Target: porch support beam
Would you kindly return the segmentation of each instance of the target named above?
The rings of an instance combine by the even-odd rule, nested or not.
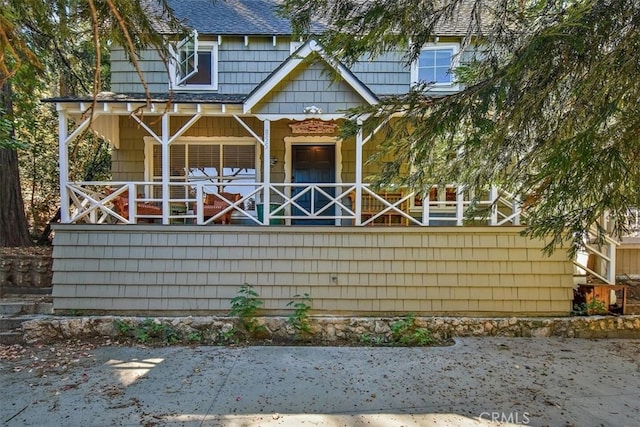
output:
[[[162,224],[169,224],[169,206],[170,208],[169,197],[170,163],[169,155],[170,151],[169,149],[170,137],[170,117],[168,113],[162,114],[162,132],[161,136],[162,152]]]
[[[357,119],[358,130],[356,137],[356,157],[355,168],[356,166],[355,175],[355,225],[358,226],[362,225],[362,187],[363,165],[363,144],[364,146],[362,126],[363,121],[362,117]]]
[[[367,144],[373,137],[374,136],[381,130],[383,126],[384,126],[389,122],[386,120],[383,122],[380,125],[374,129],[372,133],[367,136],[363,141],[362,144],[363,146]]]
[[[61,222],[64,224],[69,223],[70,219],[68,185],[69,170],[68,155],[68,119],[65,112],[58,105],[59,135],[59,172],[60,194]]]
[[[266,119],[263,123],[264,130],[263,133],[264,140],[262,141],[263,149],[263,225],[268,225],[270,222],[270,156],[271,158],[270,149],[270,121]]]
[[[80,124],[70,135],[66,136],[65,145],[67,145],[85,131],[90,124],[92,120],[91,116],[86,118]],[[67,133],[67,128],[65,128],[65,136]]]
[[[149,135],[153,137],[157,142],[162,144],[163,142],[162,138],[160,137],[145,123],[139,117],[134,114],[130,115],[134,120],[135,121],[149,133]],[[164,113],[166,114],[163,114],[163,119],[164,121],[164,117],[168,114]]]
[[[69,178],[69,168],[68,149],[69,143],[75,139],[85,131],[91,123],[92,117],[85,118],[75,130],[70,135],[68,132],[68,118],[61,104],[57,105],[59,124],[59,173],[60,195],[61,223],[69,223],[71,215],[70,210],[68,186]]]
[[[233,114],[234,119],[261,144],[265,147],[265,141],[256,134],[239,116],[235,114]],[[270,121],[266,119],[264,122],[265,124]]]
[[[174,142],[180,137],[188,130],[202,117],[202,113],[197,113],[186,123],[168,140],[168,144],[170,144]],[[163,139],[164,137],[164,132],[163,134]]]

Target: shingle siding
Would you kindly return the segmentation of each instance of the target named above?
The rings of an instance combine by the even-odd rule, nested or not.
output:
[[[222,37],[222,44],[218,47],[219,63],[219,85],[218,89],[219,93],[238,94],[248,94],[283,62],[288,58],[290,46],[288,38],[276,38],[276,46],[273,46],[273,39],[269,37],[253,37],[249,39],[249,44],[245,47],[244,38],[234,37]]]
[[[322,59],[310,64],[302,63],[268,94],[264,100],[253,110],[257,113],[268,114],[301,114],[305,108],[312,105],[318,107],[326,114],[335,114],[352,107],[358,106],[365,102],[360,95],[356,93],[350,85],[343,81],[334,81],[327,65]]]
[[[424,314],[498,315],[568,315],[572,307],[573,267],[565,251],[558,250],[548,257],[541,252],[545,242],[520,236],[521,228],[386,228],[370,227],[341,229],[320,227],[275,228],[219,226],[201,227],[193,226],[169,230],[160,226],[60,226],[56,228],[53,291],[54,309],[144,313],[148,310],[160,313],[178,312],[184,314],[229,311],[229,302],[244,282],[254,285],[269,313],[283,312],[294,295],[308,292],[313,299],[313,309],[325,313],[414,312]],[[510,260],[512,251],[517,251],[517,260]]]
[[[111,52],[111,90],[118,93],[144,93],[144,89],[134,68],[127,58],[123,49],[118,46],[113,46]],[[152,50],[142,50],[138,61],[146,82],[151,93],[167,93],[169,86],[167,73],[158,53]]]
[[[244,37],[222,36],[222,42],[218,47],[218,93],[247,95],[290,56],[290,39],[286,37],[276,37],[276,45],[274,46],[272,37],[257,36],[249,37],[249,43],[245,46]],[[377,95],[389,95],[406,93],[410,86],[410,68],[404,64],[401,52],[389,52],[369,61],[362,61],[354,64],[350,71]],[[143,87],[136,72],[126,57],[121,47],[113,47],[111,55],[111,91],[118,93],[143,93]],[[155,51],[143,50],[140,56],[140,64],[151,93],[166,93],[169,89],[169,81],[165,67]],[[311,91],[320,90],[312,80],[309,87],[305,89]]]

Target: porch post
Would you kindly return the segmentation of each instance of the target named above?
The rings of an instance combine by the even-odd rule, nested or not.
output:
[[[59,173],[60,195],[61,223],[69,223],[70,219],[68,187],[67,189],[69,172],[68,153],[68,119],[65,112],[60,105],[58,107],[59,131]]]
[[[169,210],[170,206],[169,199],[170,162],[169,155],[170,151],[169,146],[170,131],[169,114],[165,112],[162,116],[162,132],[161,136],[162,142],[162,224],[169,224]]]
[[[357,121],[358,127],[358,131],[356,135],[356,139],[355,182],[355,220],[354,224],[358,226],[362,225],[362,186],[363,164],[363,142],[362,119],[358,117]]]
[[[264,128],[263,135],[263,201],[263,225],[269,225],[270,221],[270,148],[270,122],[267,118],[263,123]]]
[[[497,188],[495,185],[491,185],[490,190],[489,197],[491,205],[490,221],[489,225],[493,226],[497,225],[498,221],[498,210],[497,201],[499,196]]]

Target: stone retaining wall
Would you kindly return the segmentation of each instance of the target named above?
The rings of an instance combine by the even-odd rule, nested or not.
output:
[[[20,255],[16,255],[4,252],[0,253],[0,295],[11,294],[51,294],[52,286],[52,263],[51,250],[49,249],[42,250],[43,254]]]
[[[441,339],[474,336],[535,337],[598,338],[640,338],[640,316],[592,316],[588,317],[548,318],[467,318],[431,317],[415,318],[416,326],[430,329],[434,338]],[[122,332],[118,325],[125,325],[133,331],[149,318],[104,316],[100,317],[48,317],[25,322],[23,326],[25,341],[29,343],[42,342],[46,343],[73,338],[88,339],[103,337],[118,338]],[[310,322],[313,333],[310,341],[320,344],[360,344],[388,342],[393,324],[402,318],[396,317],[375,318],[349,317],[312,317]],[[228,342],[228,332],[238,327],[238,319],[229,317],[208,317],[151,318],[153,322],[169,327],[185,336],[196,332],[204,345]],[[287,323],[288,317],[258,317],[259,324],[266,326],[264,338],[280,342],[295,342],[295,330]]]

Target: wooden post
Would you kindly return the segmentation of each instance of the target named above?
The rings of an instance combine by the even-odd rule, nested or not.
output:
[[[264,130],[263,133],[263,225],[269,225],[270,221],[270,148],[270,120],[264,120],[263,125]]]
[[[162,116],[162,132],[161,136],[162,142],[162,224],[169,224],[170,205],[169,200],[169,196],[170,188],[169,184],[170,178],[170,151],[169,147],[170,131],[170,118],[169,114],[165,112]]]
[[[362,120],[360,117],[357,121],[358,127],[358,131],[356,137],[356,161],[355,168],[356,166],[355,175],[355,220],[354,224],[357,226],[362,226],[362,186],[363,164],[363,141]]]
[[[60,194],[61,224],[69,223],[70,219],[68,185],[69,170],[68,153],[68,119],[64,110],[58,105],[59,133],[59,172]]]

